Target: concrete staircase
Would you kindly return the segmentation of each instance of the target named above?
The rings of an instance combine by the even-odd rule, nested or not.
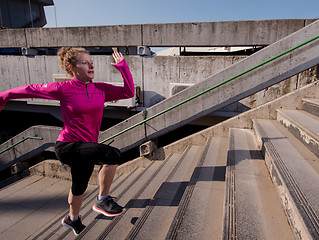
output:
[[[109,139],[106,143],[113,141],[112,146],[119,148],[124,152],[132,149],[138,147],[150,139],[157,138],[169,132],[184,126],[192,121],[252,95],[301,72],[319,64],[319,38],[315,38],[319,31],[319,19],[311,24],[276,42],[237,63],[186,89],[161,102],[150,107],[145,111],[136,114],[122,122],[100,133],[100,142]],[[35,126],[30,128],[6,142],[0,145],[0,151],[4,150],[25,138],[32,136],[44,138],[41,140],[29,140],[23,144],[20,144],[0,155],[0,171],[4,171],[14,164],[18,164],[15,169],[23,169],[23,166],[19,166],[19,163],[33,157],[39,157],[42,159],[47,159],[41,154],[44,152],[52,152],[52,148],[61,129],[60,128],[44,126]],[[284,52],[312,39],[314,40],[296,49],[292,52],[285,55],[280,55]],[[239,76],[235,79],[209,91],[202,95],[200,93],[204,92],[228,79],[232,79],[235,76]],[[196,96],[199,95],[191,101],[187,101],[183,105],[170,109],[174,105]],[[258,64],[264,63],[275,56],[280,56],[272,61],[254,68]],[[250,73],[240,75],[249,69],[253,69]],[[139,124],[145,120],[145,116],[149,119],[147,123]],[[165,112],[159,117],[153,117],[162,112]],[[117,134],[130,128],[130,130],[118,135]],[[137,126],[131,129],[135,125]]]
[[[145,167],[136,167],[129,173],[120,175],[113,184],[112,195],[118,198],[118,203],[125,206],[127,210],[123,215],[110,219],[97,214],[91,210],[98,191],[96,185],[90,185],[81,211],[83,222],[87,227],[76,239],[272,239],[319,239],[319,189],[316,185],[319,181],[319,168],[318,149],[319,133],[318,100],[314,99],[302,99],[301,108],[280,108],[280,102],[284,107],[285,98],[268,104],[264,108],[272,106],[277,109],[276,119],[266,118],[252,110],[255,114],[245,113],[231,120],[231,127],[224,127],[228,124],[222,123],[224,135],[212,134],[213,129],[208,129],[171,145],[170,154],[166,146],[165,160],[153,160]],[[75,239],[73,232],[61,225],[60,221],[67,213],[67,195],[69,182],[35,175],[26,178],[0,190],[0,239],[14,238],[19,239]],[[251,128],[237,123],[246,118],[252,120]],[[311,88],[315,93],[318,87],[315,83]],[[295,105],[299,107],[298,100]]]
[[[136,164],[134,168],[126,166],[131,171],[122,171],[115,180],[111,194],[118,198],[118,202],[126,207],[126,213],[113,219],[97,215],[92,209],[98,190],[95,184],[90,185],[81,211],[83,222],[87,227],[77,239],[319,239],[319,203],[317,199],[319,195],[318,183],[319,175],[318,83],[314,83],[300,90],[216,125],[208,129],[166,146],[154,153],[156,160]],[[67,213],[67,196],[70,185],[69,181],[48,177],[47,165],[56,170],[52,176],[57,177],[59,172],[65,170],[55,161],[45,161],[27,170],[32,175],[10,184],[0,183],[0,239],[75,239],[73,233],[59,223]],[[260,69],[242,80],[222,87],[193,103],[183,108],[192,110],[183,115],[176,111],[162,117],[167,121],[157,120],[114,140],[116,145],[133,147],[148,138],[156,137],[200,116],[241,99],[318,64],[318,39],[288,56]],[[214,83],[218,83],[247,69],[252,65],[263,61],[278,53],[301,42],[318,33],[319,21],[314,23],[221,72],[201,83],[149,109],[149,117],[175,103],[206,89]],[[60,129],[44,126],[38,126],[28,129],[17,137],[38,136],[43,137],[43,141],[29,140],[25,146],[20,145],[6,152],[1,157],[0,171],[13,165],[16,173],[25,169],[19,163],[30,158],[46,159],[40,154],[51,151]],[[122,129],[132,125],[144,119],[141,113],[124,122]],[[14,138],[1,146],[2,150],[16,142],[18,138]],[[109,136],[121,130],[116,127],[101,135]],[[34,175],[38,171],[46,176]]]

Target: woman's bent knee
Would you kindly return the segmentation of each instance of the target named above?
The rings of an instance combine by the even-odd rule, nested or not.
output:
[[[79,196],[83,194],[84,194],[85,190],[86,191],[88,184],[84,184],[76,185],[72,184],[71,191],[74,196]]]

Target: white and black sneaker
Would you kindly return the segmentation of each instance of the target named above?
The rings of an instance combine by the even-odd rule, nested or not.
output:
[[[119,205],[113,200],[116,198],[109,196],[104,199],[100,201],[98,200],[97,199],[92,209],[96,212],[103,214],[105,216],[110,217],[114,217],[122,214],[125,210],[126,209]]]
[[[63,226],[65,226],[72,229],[75,235],[78,236],[80,233],[86,226],[82,224],[80,215],[79,218],[77,220],[73,221],[70,218],[68,214],[65,218],[63,218],[61,222]]]

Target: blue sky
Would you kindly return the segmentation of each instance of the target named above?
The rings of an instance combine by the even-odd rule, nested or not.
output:
[[[54,0],[55,6],[45,7],[48,24],[44,27],[91,26],[132,24],[163,23],[190,22],[203,22],[222,21],[245,20],[285,19],[306,18],[319,18],[319,0],[268,0],[264,1],[256,0],[225,0],[221,1],[207,0],[162,0],[158,1],[146,0],[68,0]]]

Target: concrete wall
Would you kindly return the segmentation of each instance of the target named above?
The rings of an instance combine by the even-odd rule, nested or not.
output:
[[[125,25],[111,26],[80,27],[50,28],[3,30],[0,31],[0,48],[25,47],[52,47],[73,46],[100,47],[104,46],[113,47],[144,46],[213,46],[245,46],[268,45],[279,40],[300,29],[314,21],[313,19],[293,19],[289,20],[240,21],[222,22],[182,23],[160,24]]]
[[[30,84],[40,84],[52,82],[54,74],[66,74],[60,67],[56,56],[36,56],[32,57],[22,56],[8,56],[4,55],[0,57],[0,69],[1,75],[0,82],[1,80],[0,90],[1,92],[15,87]],[[120,74],[115,68],[111,66],[112,56],[91,56],[94,62],[96,74],[95,77],[95,81],[116,82],[121,82],[123,81]],[[136,85],[141,85],[141,59],[138,57],[127,57],[128,64],[132,70],[132,74]]]
[[[195,84],[233,64],[245,57],[153,57],[125,56],[132,73],[135,85],[141,87],[143,91],[143,107],[149,107],[169,97],[170,97],[169,86],[170,83],[191,83]],[[56,56],[37,56],[33,57],[19,56],[0,56],[0,67],[1,77],[0,92],[23,85],[30,84],[39,84],[53,81],[53,74],[64,74],[60,67]],[[97,55],[92,57],[95,67],[95,81],[118,82],[122,82],[121,76],[117,70],[111,66],[112,56]]]
[[[151,24],[143,25],[143,44],[147,46],[245,46],[268,45],[281,39],[298,30],[313,21],[311,20],[291,19],[293,20],[275,20],[253,21],[210,22],[194,23],[159,24]]]
[[[127,61],[133,76],[135,85],[140,86],[143,91],[143,103],[140,107],[149,107],[170,97],[171,93],[170,83],[177,83],[196,84],[234,64],[245,58],[244,56],[213,56],[189,57],[182,56],[170,57],[158,56],[152,57],[126,56]],[[64,74],[59,65],[56,56],[37,56],[33,57],[19,56],[0,56],[0,70],[1,74],[0,83],[0,92],[20,86],[28,84],[41,84],[53,81],[53,74]],[[241,104],[236,104],[229,107],[224,111],[240,112],[267,102],[306,84],[311,76],[315,75],[315,71],[308,71],[287,80],[280,84],[267,89],[246,99],[241,101]],[[92,57],[95,65],[95,81],[118,82],[122,82],[121,76],[117,70],[110,65],[112,60],[110,56],[97,55]]]
[[[44,47],[78,46],[93,47],[110,46],[114,47],[143,45],[150,46],[240,46],[268,45],[290,34],[314,21],[313,19],[294,19],[289,20],[240,21],[226,22],[192,23],[152,24],[86,27],[20,29],[0,30],[0,48]],[[184,56],[166,57],[159,56],[155,57],[127,56],[127,60],[133,75],[135,85],[140,86],[143,91],[143,103],[140,107],[149,107],[171,96],[170,83],[179,83],[196,84],[239,61],[246,57],[218,56],[204,56],[188,57]],[[4,56],[0,57],[0,67],[1,77],[0,91],[4,91],[21,85],[51,82],[53,74],[63,74],[55,56],[36,56],[32,57],[20,56]],[[112,60],[110,56],[92,56],[94,61],[96,73],[95,81],[122,82],[121,77],[116,70],[110,64]],[[266,95],[275,98],[288,91],[279,91],[275,88],[272,92],[263,91],[263,95],[252,97],[241,104],[228,108],[232,111],[241,111],[248,107],[255,106],[263,103]],[[295,79],[287,81],[285,89],[295,89],[303,78],[298,77]]]
[[[144,106],[149,107],[171,96],[170,89],[170,83],[183,83],[194,84],[198,83],[220,71],[245,58],[245,57],[214,56],[196,57],[185,57],[181,56],[171,57],[156,56],[158,57],[147,58],[143,58],[143,67],[144,101]]]

